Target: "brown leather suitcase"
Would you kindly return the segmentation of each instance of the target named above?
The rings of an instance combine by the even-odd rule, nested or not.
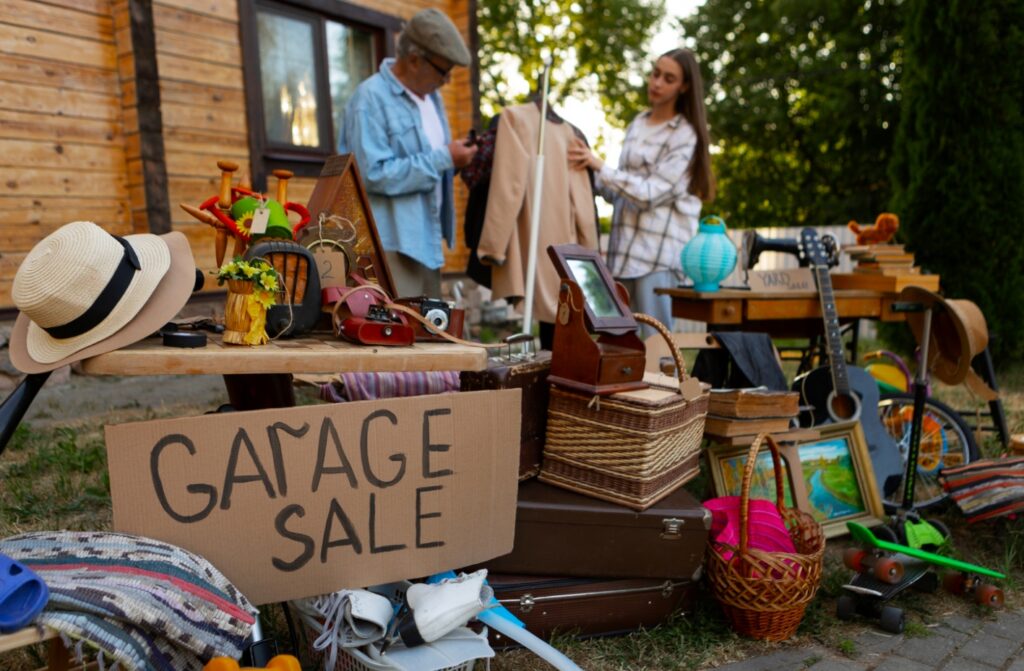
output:
[[[521,480],[533,477],[539,472],[546,429],[549,386],[547,379],[550,370],[551,352],[542,350],[531,359],[518,360],[511,356],[493,357],[489,360],[488,369],[481,371],[464,371],[460,373],[460,391],[469,391],[504,389],[523,389],[521,409],[521,443],[519,476]]]
[[[488,582],[494,590],[496,599],[524,623],[529,631],[544,639],[556,632],[584,637],[621,634],[656,626],[676,612],[687,612],[692,609],[698,586],[692,581],[651,578],[643,579],[587,579],[545,576],[496,574],[488,576]],[[493,647],[502,648],[516,644],[492,631],[489,638]]]
[[[697,580],[702,566],[712,515],[688,492],[681,488],[642,513],[616,504],[591,498],[537,481],[520,483],[513,552],[480,565],[498,573],[587,577],[635,577]]]

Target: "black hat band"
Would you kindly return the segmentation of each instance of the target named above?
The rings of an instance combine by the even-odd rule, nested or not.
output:
[[[111,312],[125,294],[133,279],[136,272],[141,270],[141,265],[134,250],[125,239],[119,236],[112,236],[125,249],[122,258],[107,284],[87,310],[69,323],[52,327],[41,327],[52,337],[58,339],[67,339],[79,336],[98,326]]]

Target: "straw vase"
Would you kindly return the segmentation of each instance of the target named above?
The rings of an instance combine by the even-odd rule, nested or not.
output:
[[[247,309],[247,298],[254,293],[255,283],[251,280],[227,280],[228,291],[225,312],[225,329],[223,333],[223,342],[228,344],[245,345],[244,339],[250,329],[252,320]]]

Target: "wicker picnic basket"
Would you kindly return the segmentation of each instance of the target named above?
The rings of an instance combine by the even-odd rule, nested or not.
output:
[[[699,387],[699,395],[688,401],[681,393],[655,392],[646,396],[635,392],[598,397],[572,391],[553,385],[550,390],[547,431],[539,479],[550,484],[642,511],[653,505],[699,473],[699,453],[709,397],[706,385]],[[670,344],[681,384],[687,379],[684,362],[667,329],[651,316],[635,314],[636,320],[654,326]]]
[[[815,595],[821,580],[825,541],[822,527],[808,513],[785,507],[779,452],[774,439],[766,434],[759,434],[752,444],[746,461],[741,488],[739,547],[723,543],[710,543],[707,552],[706,569],[712,592],[721,605],[733,628],[739,633],[753,638],[776,641],[785,640],[793,635],[801,622],[807,605]],[[750,487],[759,450],[766,441],[771,451],[775,475],[777,505],[796,549],[796,553],[768,552],[748,547]]]

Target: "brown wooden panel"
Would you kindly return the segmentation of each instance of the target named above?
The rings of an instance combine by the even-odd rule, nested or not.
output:
[[[42,238],[68,223],[75,221],[90,221],[100,224],[108,231],[121,235],[130,234],[132,230],[124,209],[91,207],[86,203],[77,207],[54,210],[47,208],[40,208],[16,214],[29,218],[25,220],[12,218],[5,219],[6,225],[0,231],[0,240],[5,254],[9,252],[28,252]],[[88,202],[83,198],[82,203]]]
[[[120,125],[116,122],[82,119],[74,119],[73,123],[62,117],[0,109],[0,137],[22,139],[59,140],[86,144],[107,145],[119,145],[122,141]]]
[[[111,70],[115,68],[115,50],[112,44],[17,26],[0,23],[0,53],[37,57],[54,61],[76,63]]]
[[[0,5],[0,23],[4,23],[42,30],[56,30],[64,34],[96,40],[111,42],[113,38],[112,18],[108,15],[103,15],[54,6],[33,0],[4,0]]]
[[[184,203],[197,206],[211,196],[219,192],[219,173],[210,172],[211,178],[187,177],[178,176],[169,180],[168,195],[171,208],[172,222],[196,222],[193,218],[180,209],[179,203]]]
[[[241,67],[221,65],[161,52],[158,55],[158,65],[161,78],[199,82],[217,86],[240,89],[243,87]]]
[[[241,48],[238,40],[237,33],[232,34],[227,31],[217,39],[199,35],[177,32],[173,32],[156,29],[156,45],[159,52],[199,59],[216,63],[241,67],[242,63]]]
[[[168,175],[173,177],[182,176],[192,176],[203,177],[207,175],[218,177],[220,173],[216,166],[216,160],[231,160],[241,164],[248,161],[248,153],[218,153],[215,161],[211,155],[197,154],[190,152],[182,152],[169,150],[165,154]],[[245,151],[245,147],[237,147],[240,151]]]
[[[24,56],[12,55],[4,55],[0,60],[0,80],[7,82],[42,85],[51,87],[85,91],[110,95],[117,95],[118,74],[110,70],[84,66],[72,63],[61,63]]]
[[[244,133],[246,128],[246,118],[244,109],[231,110],[227,106],[211,107],[167,102],[162,105],[163,120],[164,126],[185,127],[218,131],[225,129],[229,131],[236,130]]]
[[[208,85],[201,83],[162,79],[160,85],[162,101],[168,103],[183,103],[207,106],[224,106],[230,109],[245,111],[245,102],[243,90]]]
[[[244,132],[235,133],[216,131],[207,131],[198,129],[169,127],[165,126],[164,138],[166,151],[190,151],[210,156],[216,156],[222,153],[233,153],[241,149],[248,151],[248,144],[247,137]],[[216,157],[210,161],[211,170],[216,171]],[[242,165],[243,170],[248,170],[248,158]]]
[[[31,140],[0,139],[0,166],[8,166],[16,168],[38,167],[63,168],[70,171],[95,170],[106,172],[115,172],[124,168],[125,157],[122,149],[115,146],[84,145],[65,142],[51,142]]]
[[[157,29],[161,31],[172,31],[218,39],[237,40],[238,32],[237,20],[227,20],[170,6],[158,1],[153,7],[154,22]]]
[[[61,124],[72,124],[76,118],[87,118],[114,121],[119,120],[121,108],[117,97],[89,92],[64,90],[44,85],[34,85],[20,84],[16,86],[0,86],[0,107],[12,110],[62,116]]]
[[[181,9],[207,15],[234,22],[238,21],[237,2],[226,2],[223,0],[160,0],[154,5],[163,5],[172,8]]]
[[[805,299],[750,300],[746,305],[746,320],[772,320],[803,319],[821,317],[820,303],[817,298]],[[839,316],[844,318],[861,317],[876,317],[881,315],[881,297],[865,297],[841,298],[836,296],[836,309]]]
[[[86,197],[51,197],[45,198],[28,196],[4,195],[0,197],[0,212],[5,220],[12,219],[11,213],[18,212],[36,213],[47,212],[63,212],[69,217],[67,221],[73,220],[73,213],[79,207],[87,209],[101,209],[117,212],[119,217],[123,214],[126,204],[123,199],[101,195]],[[28,223],[43,223],[45,219],[33,218],[34,214],[26,214]]]
[[[0,195],[23,195],[40,196],[63,195],[78,195],[89,196],[99,194],[114,195],[121,198],[126,195],[123,173],[102,173],[85,171],[72,173],[64,169],[46,169],[40,168],[20,171],[5,176],[0,182]]]
[[[142,160],[140,157],[132,157],[127,160],[126,165],[126,183],[129,188],[144,184]],[[145,201],[141,203],[135,203],[136,206],[141,206]]]
[[[111,0],[47,0],[47,4],[70,8],[78,11],[109,16],[111,12]]]

